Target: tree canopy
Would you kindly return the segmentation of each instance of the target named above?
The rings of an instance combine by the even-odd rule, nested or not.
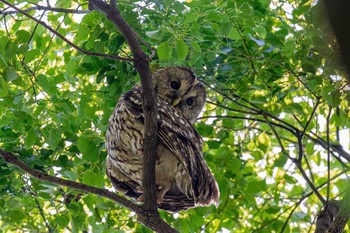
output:
[[[317,213],[332,200],[340,201],[342,207],[350,200],[348,175],[350,170],[349,132],[350,122],[349,102],[350,92],[344,68],[340,62],[337,46],[319,2],[310,0],[238,0],[230,1],[190,0],[185,1],[165,0],[138,1],[137,0],[116,1],[121,15],[137,34],[145,52],[151,56],[150,67],[154,71],[161,67],[177,65],[192,67],[206,86],[208,95],[205,108],[195,125],[205,142],[203,154],[218,182],[221,194],[219,206],[199,207],[173,214],[160,211],[161,218],[180,232],[311,232],[315,230]],[[33,169],[44,173],[100,188],[113,189],[105,173],[105,134],[109,118],[120,96],[138,82],[140,78],[131,60],[133,55],[125,38],[116,25],[102,13],[88,7],[88,2],[77,0],[37,1],[0,1],[0,130],[0,149],[16,154],[20,160]],[[92,193],[79,191],[33,178],[24,171],[8,163],[0,157],[0,232],[151,232],[148,228],[138,223],[135,212],[111,200]]]

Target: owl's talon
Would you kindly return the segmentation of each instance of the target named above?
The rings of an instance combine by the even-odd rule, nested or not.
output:
[[[164,186],[157,185],[157,204],[161,204],[163,202],[163,198],[166,193],[169,190],[163,187]],[[143,188],[142,186],[138,186],[135,188],[137,192],[142,193],[143,193]],[[135,200],[138,202],[143,202],[144,200],[144,196],[142,195]]]

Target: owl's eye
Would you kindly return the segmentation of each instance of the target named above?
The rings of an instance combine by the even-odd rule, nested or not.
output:
[[[172,81],[170,85],[172,89],[177,90],[180,88],[180,83],[176,82],[177,81]]]
[[[191,97],[187,99],[186,102],[187,105],[190,106],[193,104],[193,98]]]

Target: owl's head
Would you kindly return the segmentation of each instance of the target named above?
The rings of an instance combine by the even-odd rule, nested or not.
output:
[[[204,88],[202,84],[200,83],[192,70],[188,68],[175,66],[161,69],[153,74],[153,82],[156,93],[157,92],[158,96],[162,98],[182,113],[186,119],[192,122],[197,118],[203,107],[205,102],[206,93]]]
[[[188,68],[175,66],[176,67],[170,67],[164,68],[159,70],[153,74],[153,83],[156,93],[167,102],[172,105],[175,103],[179,102],[180,98],[190,89],[197,80],[197,79],[193,71]]]

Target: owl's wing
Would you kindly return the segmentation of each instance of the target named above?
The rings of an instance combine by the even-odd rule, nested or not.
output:
[[[203,205],[218,204],[219,194],[218,186],[214,177],[206,163],[202,155],[202,148],[203,142],[201,137],[189,121],[188,121],[174,108],[165,102],[163,99],[159,98],[157,102],[158,104],[158,139],[166,148],[172,152],[175,156],[184,166],[191,180],[192,190],[188,190],[193,193],[193,197],[196,204]]]

